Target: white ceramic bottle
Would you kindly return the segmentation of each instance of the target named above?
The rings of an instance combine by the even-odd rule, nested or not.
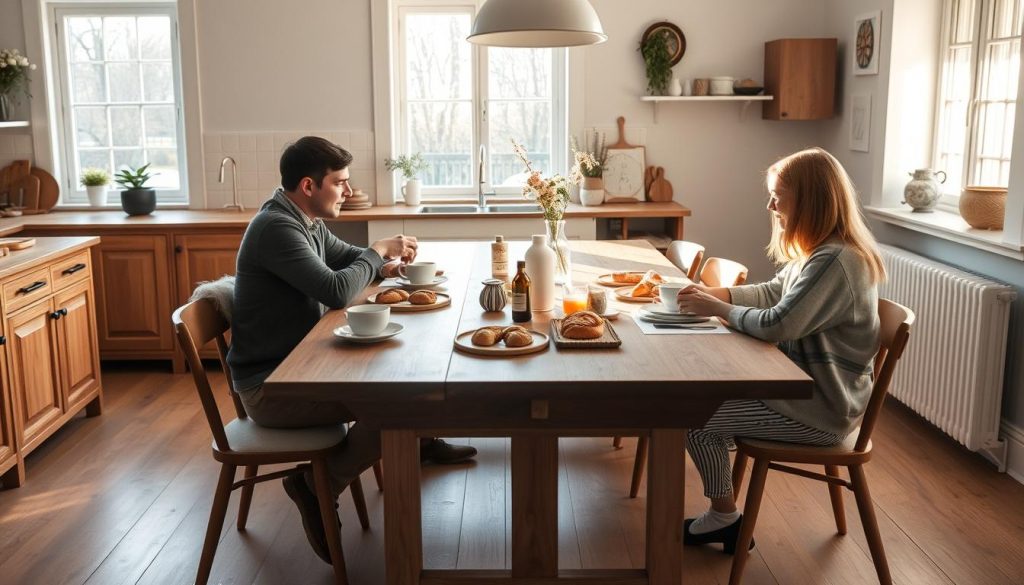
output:
[[[532,235],[532,244],[525,253],[526,271],[531,283],[530,292],[530,306],[532,311],[537,312],[551,311],[554,307],[555,295],[555,252],[547,245],[547,235]]]

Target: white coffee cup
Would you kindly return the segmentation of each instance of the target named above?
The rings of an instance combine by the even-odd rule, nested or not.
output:
[[[674,312],[679,312],[678,293],[687,285],[676,283],[664,283],[659,285],[659,292],[661,303],[667,311]]]
[[[354,306],[347,309],[348,323],[354,335],[367,336],[376,335],[384,331],[389,322],[390,314],[390,307],[385,305],[368,304]]]
[[[436,263],[432,262],[415,262],[410,264],[399,266],[399,274],[413,284],[418,285],[433,284],[436,273]]]

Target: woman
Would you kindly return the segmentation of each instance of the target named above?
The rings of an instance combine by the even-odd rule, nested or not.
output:
[[[772,216],[772,235],[767,255],[783,267],[772,281],[760,284],[716,289],[696,284],[679,292],[681,310],[727,319],[734,329],[775,344],[816,381],[812,400],[727,401],[702,428],[689,432],[688,449],[702,478],[711,507],[705,514],[685,522],[685,544],[723,543],[726,552],[733,552],[741,521],[734,500],[728,451],[735,436],[826,446],[838,444],[855,428],[869,401],[872,382],[872,365],[878,346],[877,283],[884,278],[884,268],[874,239],[864,222],[852,183],[839,162],[829,153],[816,147],[790,155],[771,166],[767,171],[768,208]]]

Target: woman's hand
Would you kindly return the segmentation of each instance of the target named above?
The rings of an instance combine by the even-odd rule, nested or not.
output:
[[[401,265],[401,263],[397,261],[394,261],[383,264],[380,271],[381,276],[386,279],[400,277],[399,268]]]
[[[701,286],[695,284],[686,287],[679,292],[677,298],[681,312],[691,312],[701,316],[711,316],[727,318],[732,305],[709,293],[704,291]]]

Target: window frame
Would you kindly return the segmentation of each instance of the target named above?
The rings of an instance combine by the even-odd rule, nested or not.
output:
[[[390,68],[393,95],[392,106],[392,157],[408,153],[406,78],[405,64],[406,50],[404,25],[407,14],[425,14],[467,13],[474,20],[480,4],[477,0],[391,0],[389,25],[392,38],[390,50],[394,56]],[[471,45],[472,124],[470,157],[471,163],[470,175],[472,184],[465,187],[422,186],[423,201],[476,200],[479,181],[479,149],[482,144],[486,144],[488,160],[495,149],[491,147],[489,135],[489,50],[487,46]],[[551,71],[551,169],[542,169],[545,174],[568,174],[569,126],[568,106],[569,84],[569,54],[565,48],[553,48]],[[522,187],[492,186],[490,174],[485,172],[484,192],[506,197],[522,196]],[[400,182],[394,182],[391,196],[393,202],[400,202]]]
[[[157,189],[157,206],[162,207],[181,207],[190,205],[189,173],[186,126],[184,108],[184,80],[182,76],[180,32],[176,4],[161,2],[105,3],[69,2],[49,4],[49,17],[53,25],[54,35],[51,40],[51,53],[54,57],[55,94],[57,105],[57,122],[55,132],[58,143],[56,150],[61,159],[62,178],[60,207],[91,207],[84,188],[78,182],[75,134],[72,116],[70,62],[66,17],[165,16],[170,19],[170,35],[172,75],[179,175],[179,189]],[[117,207],[117,203],[110,203],[103,207]]]
[[[981,92],[984,81],[982,77],[987,61],[987,50],[990,44],[999,40],[989,37],[993,28],[994,4],[993,0],[975,0],[974,12],[971,16],[973,36],[970,46],[970,92],[965,123],[967,127],[961,173],[964,185],[940,184],[940,204],[952,210],[957,210],[961,189],[968,185],[976,184],[976,169],[979,159],[977,151],[979,134]],[[944,0],[943,7],[939,55],[940,70],[936,95],[936,103],[931,162],[933,168],[940,169],[940,148],[943,134],[943,108],[946,95],[944,91],[945,81],[949,72],[948,54],[952,46],[953,7],[956,0]],[[1017,19],[1024,11],[1024,1],[1017,4]],[[1018,37],[1024,45],[1024,34]],[[1016,101],[1022,100],[1019,94]]]

